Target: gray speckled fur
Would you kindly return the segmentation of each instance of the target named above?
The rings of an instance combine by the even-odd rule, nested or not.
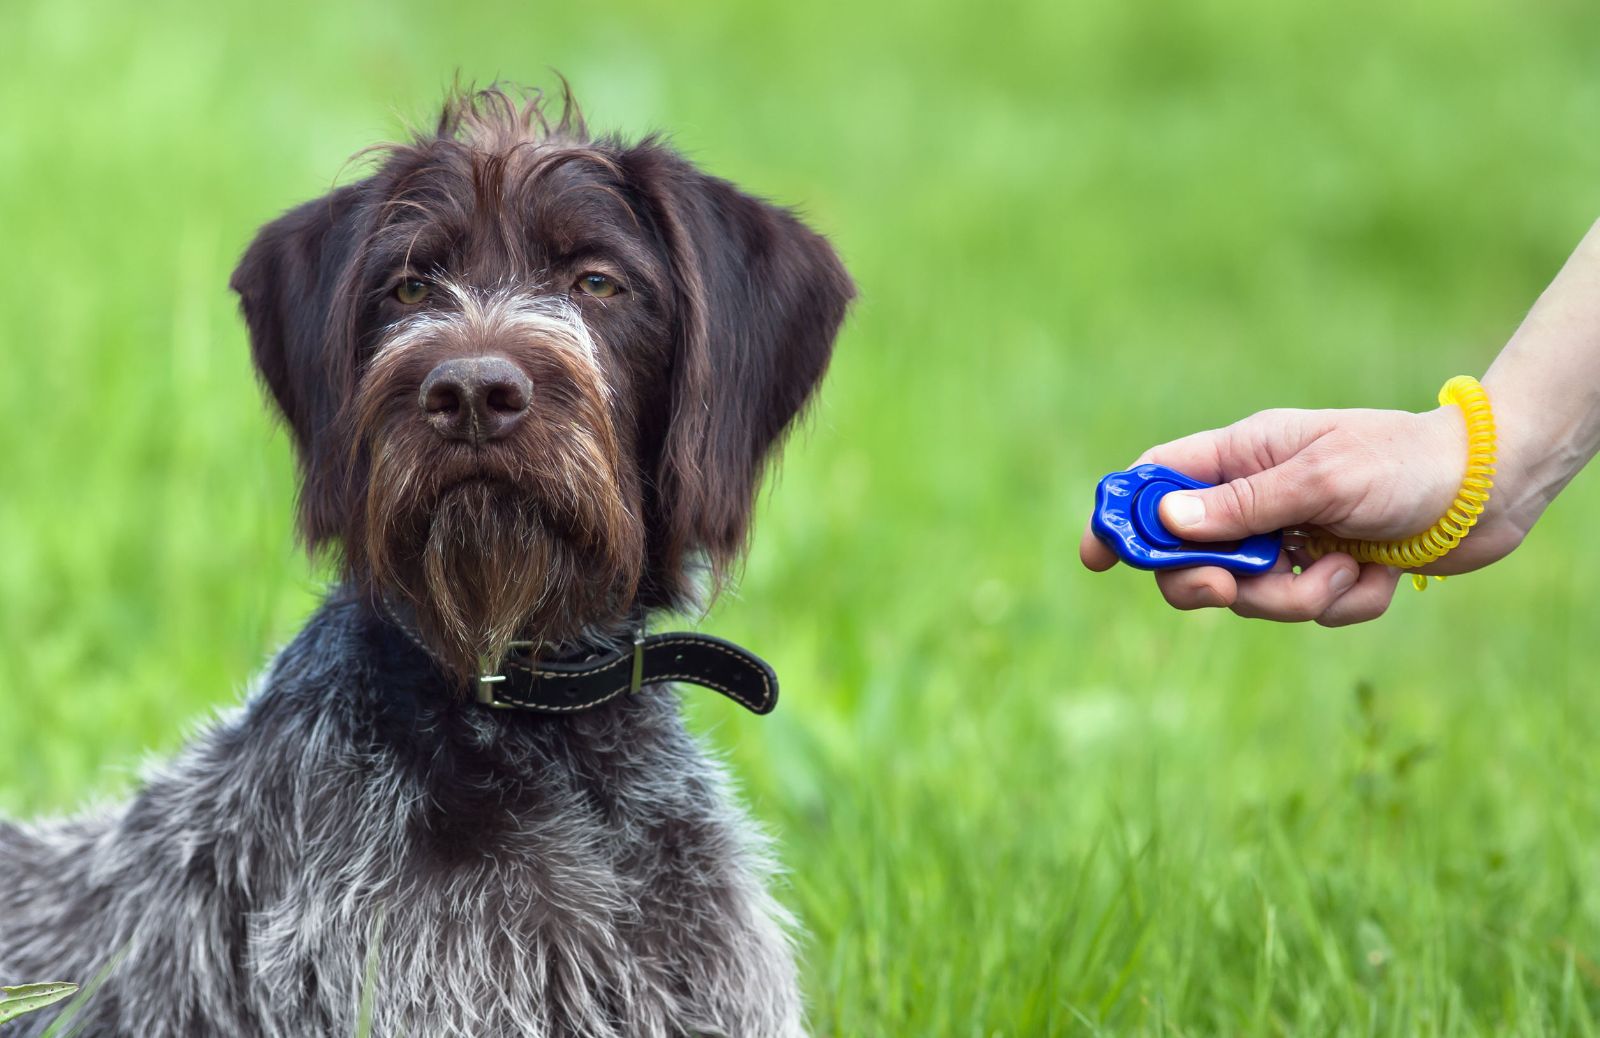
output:
[[[126,955],[80,1017],[82,1036],[307,1038],[354,1035],[366,957],[381,915],[373,1034],[381,1036],[656,1036],[708,1034],[761,1038],[804,1033],[784,910],[765,892],[764,841],[728,798],[726,776],[684,729],[673,690],[660,687],[582,716],[551,718],[493,712],[448,698],[429,662],[363,603],[337,593],[280,655],[244,706],[217,723],[115,810],[69,820],[0,826],[0,981],[87,980],[121,949]],[[40,1035],[55,1014],[45,1011],[0,1028],[4,1038]]]

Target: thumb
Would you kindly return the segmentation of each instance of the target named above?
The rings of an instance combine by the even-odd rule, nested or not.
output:
[[[1324,502],[1314,500],[1305,481],[1296,478],[1291,463],[1202,490],[1169,492],[1160,502],[1159,515],[1162,522],[1173,534],[1195,541],[1228,541],[1277,530],[1315,515]]]

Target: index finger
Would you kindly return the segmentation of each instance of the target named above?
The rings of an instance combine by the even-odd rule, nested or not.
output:
[[[1079,547],[1080,560],[1085,567],[1095,572],[1102,572],[1111,568],[1119,561],[1115,552],[1096,537],[1090,525],[1086,525]]]
[[[1224,435],[1222,430],[1207,430],[1158,445],[1146,451],[1136,460],[1135,465],[1150,463],[1160,464],[1203,482],[1218,483],[1226,481],[1223,453],[1219,445]]]

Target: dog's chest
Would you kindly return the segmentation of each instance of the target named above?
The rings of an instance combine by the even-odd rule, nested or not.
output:
[[[222,1034],[251,1038],[301,1038],[355,1034],[362,1005],[371,1006],[373,1035],[647,1038],[700,1034],[788,1038],[804,1032],[786,914],[764,888],[771,871],[761,838],[726,794],[723,776],[684,729],[671,691],[656,688],[577,718],[510,720],[438,697],[416,660],[356,635],[367,628],[347,608],[328,607],[280,657],[246,708],[200,736],[120,811],[26,831],[0,826],[0,909],[0,967],[31,976],[93,977],[112,955],[119,961],[85,1011],[84,1033],[145,1038]]]
[[[254,907],[248,929],[256,974],[265,991],[295,991],[310,1016],[361,1001],[352,984],[373,960],[379,1018],[409,1033],[670,1034],[722,1025],[728,1004],[750,1004],[748,970],[786,955],[776,908],[763,890],[755,838],[723,796],[721,776],[683,729],[664,692],[659,701],[628,704],[612,714],[548,724],[472,716],[452,730],[368,745],[330,745],[316,784],[302,784],[293,817],[299,834],[281,871],[283,887]]]

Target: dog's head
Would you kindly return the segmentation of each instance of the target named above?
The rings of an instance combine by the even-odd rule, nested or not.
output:
[[[431,646],[463,676],[518,637],[558,643],[614,628],[637,610],[688,605],[702,562],[720,577],[742,551],[764,462],[817,386],[854,289],[830,245],[791,214],[701,172],[657,140],[590,139],[569,99],[558,122],[547,120],[539,103],[492,90],[452,99],[433,133],[385,150],[373,175],[296,208],[261,230],[234,273],[258,369],[291,429],[302,472],[299,525],[312,548],[338,548],[347,576],[370,592],[407,600]]]

